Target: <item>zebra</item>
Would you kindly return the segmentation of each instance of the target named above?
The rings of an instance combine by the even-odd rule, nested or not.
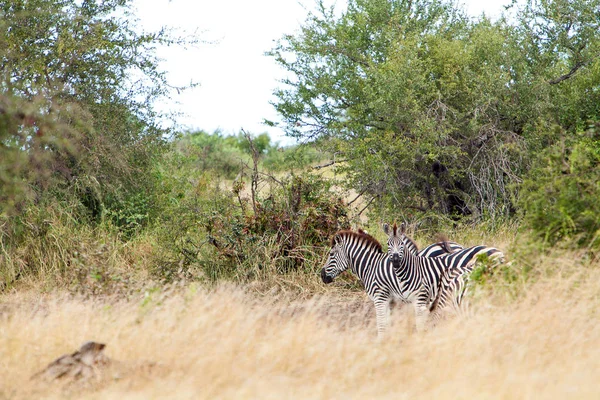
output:
[[[446,306],[448,299],[452,297],[453,305],[458,309],[465,293],[468,275],[472,270],[480,254],[486,254],[494,259],[503,258],[503,253],[498,249],[482,245],[472,247],[433,257],[423,257],[415,254],[410,249],[415,243],[405,235],[404,224],[399,232],[395,223],[392,229],[386,224],[383,229],[388,236],[388,254],[397,277],[403,284],[406,290],[403,295],[415,302],[415,310],[417,318],[417,330],[424,330],[430,311],[434,322],[438,320],[442,309]]]
[[[400,230],[400,234],[397,234],[397,224],[393,225],[395,230],[392,233],[389,226],[386,222],[383,226],[384,231],[388,236],[388,255],[393,255],[395,249],[403,242],[406,247],[407,251],[415,255],[422,257],[434,257],[455,252],[464,249],[463,246],[455,242],[450,241],[443,235],[438,235],[438,242],[430,245],[418,252],[418,247],[413,239],[412,239],[406,235],[406,225],[402,222]]]
[[[414,240],[405,235],[405,229],[406,227],[404,223],[401,226],[401,231],[402,235],[393,234],[390,230],[390,226],[384,222],[383,227],[384,232],[388,235],[388,254],[391,256],[400,244],[402,242],[406,246],[406,250],[412,254],[421,257],[434,257],[455,252],[463,249],[463,246],[455,242],[450,241],[444,236],[438,235],[438,242],[431,244],[420,251],[419,252],[418,247]],[[462,287],[459,283],[455,285],[459,291]],[[394,225],[395,232],[397,232],[397,225]],[[449,282],[447,283],[450,285],[453,283]],[[457,277],[455,280],[460,281]]]
[[[329,284],[340,274],[348,269],[355,273],[361,281],[369,297],[374,303],[376,314],[378,336],[383,336],[388,324],[390,302],[395,299],[405,303],[412,302],[405,296],[406,290],[403,283],[399,281],[393,269],[392,263],[387,253],[383,252],[381,244],[373,237],[359,228],[358,232],[347,230],[337,232],[332,238],[330,251],[325,265],[321,270],[321,278],[324,283]]]
[[[388,254],[392,256],[395,248],[396,250],[402,242],[406,247],[407,251],[414,255],[417,255],[421,257],[434,257],[455,252],[455,251],[462,250],[464,247],[456,242],[448,241],[447,237],[438,235],[438,242],[432,244],[419,251],[416,242],[405,234],[406,226],[403,222],[401,225],[401,234],[396,234],[390,231],[390,227],[387,223],[383,223],[383,230],[388,236]],[[397,233],[397,226],[395,223],[394,226],[395,232]]]
[[[336,233],[332,238],[330,251],[326,262],[321,271],[321,277],[324,284],[329,284],[341,273],[349,269],[357,275],[364,287],[369,297],[373,301],[375,308],[378,337],[382,337],[388,325],[390,303],[392,299],[398,299],[403,302],[408,302],[403,295],[404,290],[401,283],[397,278],[388,254],[383,252],[381,244],[375,238],[363,231],[356,232],[349,230],[343,230]]]

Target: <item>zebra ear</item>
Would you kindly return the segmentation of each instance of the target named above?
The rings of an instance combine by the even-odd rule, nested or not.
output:
[[[402,234],[405,234],[406,230],[406,224],[403,222],[401,225],[400,230]]]
[[[383,231],[388,235],[390,235],[390,228],[388,224],[386,223],[384,223],[382,227],[383,227]]]
[[[337,234],[332,238],[331,245],[334,246],[339,243],[340,243],[341,239],[339,235]]]

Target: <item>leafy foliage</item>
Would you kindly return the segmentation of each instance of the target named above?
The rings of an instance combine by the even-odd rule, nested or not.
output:
[[[227,277],[234,277],[244,280],[267,274],[302,270],[309,259],[309,270],[315,257],[320,257],[320,248],[335,231],[348,226],[348,210],[342,199],[330,193],[332,183],[324,178],[306,173],[279,177],[262,172],[263,155],[257,152],[253,157],[253,167],[238,161],[234,181],[228,180],[234,172],[221,168],[212,168],[209,163],[205,165],[197,155],[198,150],[210,158],[223,159],[223,150],[230,149],[223,142],[235,143],[237,137],[224,137],[218,134],[195,133],[184,137],[156,168],[163,182],[160,200],[163,208],[154,228],[159,238],[160,248],[156,273],[167,280],[190,276],[212,280]],[[231,150],[231,156],[243,161],[244,151],[241,145],[236,153]],[[254,140],[249,136],[244,139],[254,147]],[[208,149],[205,145],[209,142],[215,144]],[[277,154],[285,154],[294,150],[286,150]]]
[[[197,160],[194,168],[212,172],[225,178],[232,179],[236,177],[244,167],[251,163],[252,153],[248,140],[241,132],[236,135],[225,135],[219,131],[208,133],[204,131],[184,132],[175,143],[178,151],[188,157],[193,157]],[[281,147],[276,143],[272,143],[268,133],[261,134],[252,136],[252,141],[259,155],[262,167],[269,171],[292,171],[296,169],[303,170],[308,166],[324,159],[325,155],[317,150],[315,146],[301,145]]]
[[[311,273],[322,260],[322,247],[336,230],[349,227],[347,204],[337,194],[332,181],[306,170],[330,156],[336,174],[362,201],[360,214],[371,205],[387,219],[422,218],[429,225],[467,215],[492,216],[492,226],[519,212],[528,228],[550,244],[572,238],[578,245],[598,249],[600,227],[599,190],[600,51],[599,0],[528,1],[520,8],[513,6],[514,17],[494,21],[468,18],[453,2],[442,0],[349,0],[347,10],[338,14],[322,5],[306,22],[298,35],[285,36],[270,53],[290,73],[275,102],[288,134],[309,144],[282,148],[265,134],[188,132],[178,135],[163,127],[152,103],[171,95],[171,89],[155,55],[156,45],[192,44],[197,40],[174,37],[167,29],[152,33],[139,32],[126,0],[17,0],[0,3],[0,164],[0,289],[30,275],[52,276],[55,283],[99,293],[130,287],[137,269],[166,280],[235,278],[245,280],[296,271]],[[526,268],[512,267],[501,270],[507,283],[517,282]],[[489,270],[477,270],[474,280],[488,280]]]
[[[270,53],[291,76],[275,94],[278,99],[274,106],[283,118],[287,135],[310,140],[317,140],[346,162],[338,167],[347,177],[347,185],[380,200],[390,211],[404,215],[434,212],[458,216],[471,214],[495,216],[513,214],[515,190],[529,169],[530,155],[559,139],[551,135],[550,126],[558,123],[568,135],[598,111],[597,91],[593,90],[600,78],[598,63],[600,36],[597,17],[598,1],[530,1],[515,11],[515,18],[493,22],[485,18],[471,20],[451,2],[435,0],[349,0],[347,9],[339,15],[321,3],[319,11],[308,18],[299,34],[285,36]]]
[[[104,246],[93,240],[95,236],[111,240],[115,248],[123,249],[117,242],[121,238],[129,239],[142,231],[157,214],[156,191],[159,181],[150,172],[166,147],[169,131],[160,126],[161,116],[152,109],[155,101],[169,96],[172,90],[155,54],[157,45],[194,43],[196,38],[181,39],[164,30],[154,33],[141,33],[129,11],[129,0],[87,0],[76,2],[60,0],[17,0],[0,3],[0,148],[0,261],[4,283],[9,284],[20,277],[31,275],[54,275],[56,280],[77,281],[73,272],[81,267],[83,283],[91,276],[105,276],[109,255],[96,263],[91,261],[90,250]]]
[[[538,158],[530,178],[525,180],[519,201],[523,211],[526,222],[539,237],[553,245],[563,238],[574,239],[578,245],[600,248],[600,205],[597,201],[600,197],[600,124],[596,123],[591,128],[575,137],[563,140],[542,152]]]
[[[155,100],[169,95],[171,90],[164,73],[160,71],[154,51],[157,45],[182,43],[181,39],[171,37],[168,31],[153,33],[139,33],[134,20],[128,13],[129,1],[123,0],[74,2],[58,0],[19,0],[0,3],[0,23],[3,34],[0,38],[0,57],[2,64],[0,75],[0,139],[1,181],[3,185],[0,213],[7,214],[27,200],[38,199],[43,196],[77,196],[88,211],[86,215],[98,221],[106,209],[119,210],[134,198],[147,195],[154,184],[146,172],[163,145],[166,131],[160,127],[152,104]]]

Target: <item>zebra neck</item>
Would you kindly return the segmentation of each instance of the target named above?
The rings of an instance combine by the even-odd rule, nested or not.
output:
[[[383,253],[379,253],[373,250],[374,249],[361,249],[353,254],[350,254],[351,265],[351,269],[358,277],[363,283],[371,271],[370,271],[376,264],[380,262],[382,258],[387,257],[387,255]]]
[[[405,252],[403,256],[398,263],[393,263],[394,270],[396,274],[400,279],[405,278],[410,275],[412,271],[416,270],[418,266],[420,257],[409,253]]]

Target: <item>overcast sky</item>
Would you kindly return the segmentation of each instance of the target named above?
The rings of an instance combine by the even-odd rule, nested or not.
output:
[[[165,108],[180,111],[185,114],[178,122],[184,127],[203,129],[210,132],[220,129],[226,133],[237,133],[242,128],[254,133],[268,132],[274,140],[288,144],[291,140],[283,137],[282,129],[267,127],[262,124],[263,119],[277,120],[277,115],[269,102],[274,100],[273,93],[284,73],[265,52],[273,47],[275,41],[287,33],[294,33],[304,21],[308,11],[314,4],[314,0],[170,0],[138,0],[136,4],[136,14],[145,30],[157,30],[162,26],[174,27],[190,33],[199,30],[201,39],[215,44],[203,44],[187,50],[172,48],[159,49],[159,54],[164,60],[162,66],[169,74],[170,82],[175,85],[187,84],[192,80],[200,83],[199,87],[174,97],[181,104],[164,104]],[[465,0],[464,4],[471,15],[478,15],[484,12],[492,17],[500,14],[503,5],[509,4],[512,0]],[[337,4],[345,4],[344,0],[338,0]]]

